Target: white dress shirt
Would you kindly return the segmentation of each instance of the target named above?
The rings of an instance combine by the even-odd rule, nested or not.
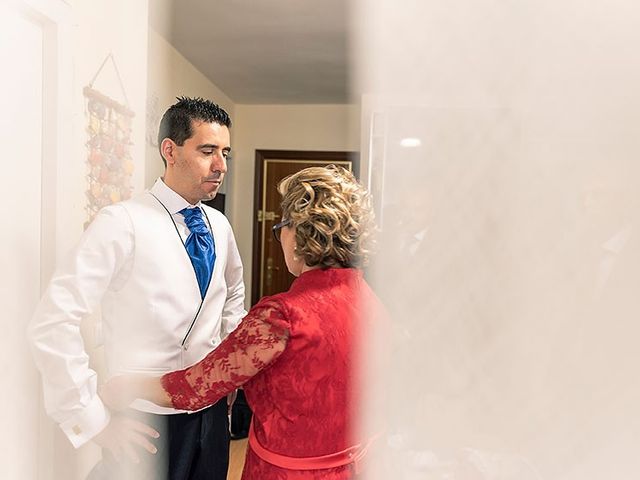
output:
[[[108,375],[130,372],[161,373],[188,366],[203,357],[236,327],[245,314],[241,262],[230,225],[222,214],[202,205],[207,226],[212,232],[216,249],[216,262],[210,285],[205,298],[201,300],[196,277],[183,244],[190,232],[179,210],[193,206],[158,179],[151,190],[134,199],[103,208],[84,234],[75,250],[59,265],[37,309],[30,326],[30,337],[36,363],[42,374],[46,412],[59,424],[74,446],[80,446],[100,432],[109,422],[109,413],[97,394],[97,374],[90,367],[80,330],[81,321],[101,305]],[[159,413],[176,413],[171,409],[152,408],[138,405],[139,409]]]

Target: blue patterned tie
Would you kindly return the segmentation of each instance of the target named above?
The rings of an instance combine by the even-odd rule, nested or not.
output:
[[[199,207],[195,208],[185,208],[179,212],[184,216],[186,224],[190,231],[190,233],[186,240],[185,245],[195,271],[200,290],[201,296],[203,300],[212,275],[215,262],[215,249],[213,239],[202,217],[202,213]]]

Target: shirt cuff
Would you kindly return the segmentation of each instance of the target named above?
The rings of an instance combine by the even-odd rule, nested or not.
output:
[[[87,406],[81,412],[70,419],[59,425],[75,448],[79,448],[103,430],[110,421],[110,416],[109,412],[99,397],[96,395]]]

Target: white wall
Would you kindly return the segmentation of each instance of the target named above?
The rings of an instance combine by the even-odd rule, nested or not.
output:
[[[255,166],[255,150],[260,149],[290,150],[343,151],[359,151],[359,107],[354,105],[235,105],[233,156],[230,166],[232,173],[232,183],[230,187],[229,214],[236,236],[244,267],[245,284],[247,288],[247,306],[251,295],[251,286],[253,223],[253,201]]]
[[[134,113],[131,154],[134,163],[133,182],[136,191],[141,191],[144,182],[145,148],[144,136],[145,128],[145,107],[147,84],[147,28],[148,4],[147,0],[132,2],[124,0],[101,0],[89,2],[74,0],[69,2],[73,10],[74,77],[73,88],[73,110],[72,127],[74,136],[67,161],[60,166],[59,187],[61,193],[59,212],[63,212],[65,227],[60,233],[59,253],[66,251],[80,235],[86,218],[85,211],[86,167],[87,151],[85,145],[87,137],[86,131],[85,100],[81,89],[89,84],[107,55],[113,53],[131,109]],[[93,88],[121,103],[125,102],[114,68],[109,62],[95,81]]]

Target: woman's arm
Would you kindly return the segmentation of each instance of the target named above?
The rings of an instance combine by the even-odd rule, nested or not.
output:
[[[213,404],[226,395],[241,386],[277,359],[286,347],[289,336],[289,325],[283,312],[279,305],[268,300],[263,300],[254,307],[235,330],[213,351],[202,360],[189,368],[164,375],[161,380],[162,387],[169,396],[174,407],[185,410],[197,410]]]
[[[124,409],[136,398],[148,400],[160,406],[167,406],[185,410],[198,410],[214,403],[246,382],[277,359],[281,353],[285,350],[289,335],[289,325],[281,308],[273,302],[263,301],[255,306],[232,333],[214,350],[198,363],[185,369],[172,372],[160,377],[152,377],[141,375],[125,375],[113,378],[106,383],[100,392],[103,401],[113,409]]]

